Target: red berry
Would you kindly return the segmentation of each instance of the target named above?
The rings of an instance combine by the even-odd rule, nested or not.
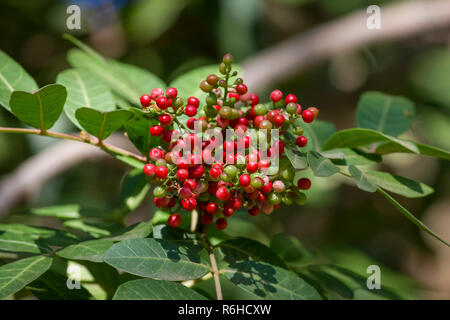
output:
[[[311,123],[314,119],[314,114],[311,110],[307,109],[302,112],[302,117],[303,121],[307,123]]]
[[[259,96],[256,94],[252,94],[251,97],[251,106],[253,106],[259,103]]]
[[[184,182],[183,187],[187,187],[192,191],[196,188],[197,184],[198,183],[194,180],[192,179],[188,179]]]
[[[222,218],[218,219],[217,218],[216,225],[217,229],[222,230],[223,230],[227,227],[227,223],[226,219]]]
[[[184,169],[179,169],[176,174],[179,181],[184,181],[188,178],[189,174],[188,170]]]
[[[275,115],[273,119],[273,123],[278,127],[281,127],[284,123],[285,119],[283,115],[279,114]]]
[[[201,218],[201,222],[203,225],[207,225],[211,224],[213,220],[213,216],[209,215],[211,214],[204,213],[206,214],[203,214]]]
[[[174,131],[170,130],[163,130],[161,137],[163,141],[167,142],[171,142],[172,132]]]
[[[157,168],[156,166],[155,173],[156,177],[160,179],[164,179],[166,178],[168,174],[168,170],[167,167],[163,166],[158,166]]]
[[[222,210],[222,214],[227,217],[229,217],[233,215],[234,213],[234,209],[231,207],[227,205],[228,206],[224,206],[224,208]]]
[[[231,98],[229,99],[234,98],[236,102],[237,101],[239,100],[239,94],[232,92],[231,91],[228,95],[228,98]]]
[[[251,216],[256,216],[260,213],[260,209],[256,206],[253,207],[248,210],[248,211]]]
[[[177,168],[180,169],[188,169],[189,167],[188,161],[186,159],[182,158],[180,158],[179,160],[178,158],[177,164]]]
[[[253,173],[257,171],[258,169],[258,163],[248,163],[246,169],[247,167],[247,171],[250,173]]]
[[[298,101],[296,96],[292,94],[288,94],[285,99],[285,103],[286,105],[291,102],[297,103],[297,101]]]
[[[243,95],[243,94],[247,93],[248,89],[246,85],[244,84],[238,84],[236,87],[236,91],[239,95]]]
[[[273,185],[271,181],[270,181],[266,184],[265,184],[261,190],[262,192],[266,194],[270,192],[271,190],[272,192]]]
[[[237,198],[231,198],[230,200],[230,204],[231,203],[234,210],[238,210],[242,205],[242,203],[241,199]]]
[[[304,136],[298,136],[296,140],[296,145],[300,147],[305,147],[307,144],[307,138]]]
[[[152,89],[151,93],[151,97],[154,101],[155,100],[159,97],[163,95],[164,91],[160,88],[155,88],[153,89]]]
[[[194,106],[190,105],[188,105],[187,107],[186,105],[185,113],[187,116],[192,117],[196,115],[197,114],[197,110]]]
[[[162,109],[167,109],[168,105],[168,102],[166,98],[164,97],[160,97],[156,99],[156,103],[159,108]]]
[[[150,134],[153,136],[160,136],[162,134],[163,130],[163,128],[161,126],[157,125],[150,127]]]
[[[218,205],[215,203],[212,202],[207,204],[206,209],[207,213],[211,214],[212,215],[216,214],[218,210]]]
[[[283,96],[282,92],[279,90],[274,90],[270,95],[270,99],[275,103],[276,103],[282,100]]]
[[[254,125],[255,127],[259,127],[260,123],[265,120],[265,117],[263,116],[256,116],[254,120]]]
[[[242,174],[239,178],[239,182],[240,186],[244,188],[244,187],[248,187],[250,185],[251,179],[249,175],[247,174]]]
[[[199,99],[195,97],[189,97],[187,100],[187,104],[190,105],[194,106],[196,108],[200,107],[199,106]]]
[[[158,119],[162,126],[163,125],[165,126],[168,125],[172,122],[172,119],[170,115],[164,114],[162,115],[160,115]]]
[[[221,171],[217,168],[214,168],[214,167],[210,169],[209,174],[212,179],[216,179],[221,175]]]
[[[192,130],[194,130],[195,125],[195,121],[198,119],[193,118],[189,118],[186,122],[187,127]]]
[[[219,200],[223,201],[227,201],[231,196],[230,192],[224,187],[219,187],[216,192],[216,195]]]
[[[166,91],[166,96],[171,99],[175,99],[177,96],[177,89],[173,87],[169,87]]]
[[[297,184],[300,189],[304,190],[308,190],[311,186],[311,181],[307,178],[302,178],[298,180]]]
[[[192,167],[191,167],[189,171],[189,174],[191,178],[198,179],[202,177],[204,173],[204,169],[202,165],[196,165]]]
[[[168,225],[173,228],[177,228],[181,223],[181,217],[177,214],[173,214],[169,217],[168,221]]]
[[[145,175],[149,176],[153,176],[155,174],[156,166],[152,164],[146,164],[144,167],[143,172],[144,170]]]
[[[151,101],[151,97],[149,95],[145,94],[140,97],[140,102],[143,107],[148,107],[150,105]]]

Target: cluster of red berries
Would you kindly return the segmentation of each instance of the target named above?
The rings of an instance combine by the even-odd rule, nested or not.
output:
[[[255,216],[262,212],[269,215],[282,204],[290,205],[294,202],[302,206],[306,201],[306,196],[302,191],[310,188],[311,184],[310,179],[302,178],[294,183],[294,170],[284,153],[286,148],[306,147],[307,141],[297,120],[302,119],[303,123],[310,123],[318,116],[318,109],[313,107],[303,110],[294,94],[289,94],[283,99],[283,93],[277,89],[270,94],[271,103],[261,104],[258,95],[250,92],[241,78],[230,80],[238,75],[231,68],[233,57],[227,53],[219,67],[220,75],[212,74],[200,83],[200,89],[208,94],[204,106],[200,107],[200,101],[195,97],[189,97],[186,102],[179,96],[176,88],[168,88],[165,93],[161,88],[152,89],[150,95],[144,94],[140,100],[144,110],[148,111],[160,124],[150,127],[150,135],[161,138],[160,146],[150,149],[148,162],[143,169],[150,182],[157,184],[153,191],[155,206],[169,208],[171,212],[180,212],[181,208],[188,211],[198,210],[201,214],[201,224],[208,225],[215,221],[216,227],[221,230],[227,228],[227,221],[239,208],[246,208],[251,216]],[[181,224],[181,216],[177,213],[172,213],[167,223],[174,228]],[[292,132],[296,137],[295,141],[291,141],[283,134],[287,131]],[[265,146],[263,151],[252,148],[257,142]],[[270,162],[276,158],[279,166],[273,169]],[[273,129],[279,129],[279,138],[274,139]],[[250,129],[256,130],[256,136],[249,135]],[[221,138],[210,134],[211,130]]]

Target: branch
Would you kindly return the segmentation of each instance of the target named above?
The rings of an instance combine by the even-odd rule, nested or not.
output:
[[[249,58],[242,63],[246,83],[255,90],[263,89],[273,83],[278,82],[296,74],[315,63],[322,61],[343,52],[355,50],[371,44],[405,38],[434,29],[449,26],[450,22],[450,0],[422,0],[418,1],[409,1],[383,6],[381,10],[381,30],[369,30],[365,24],[369,16],[365,11],[361,10],[338,19],[321,25],[304,33],[282,42]]]
[[[201,236],[205,243],[207,251],[208,250],[211,266],[215,285],[217,300],[223,300],[223,296],[219,277],[219,273],[216,260],[214,253],[214,248],[207,237],[205,233],[204,232]]]

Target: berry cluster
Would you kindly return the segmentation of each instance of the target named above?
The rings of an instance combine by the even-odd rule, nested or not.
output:
[[[306,201],[306,196],[302,191],[311,188],[310,179],[302,178],[294,183],[294,169],[285,155],[285,148],[304,148],[308,142],[297,120],[302,119],[303,123],[310,123],[318,116],[318,108],[312,107],[303,110],[294,94],[288,94],[285,98],[280,90],[273,91],[270,95],[271,102],[262,104],[258,95],[248,91],[248,87],[232,68],[233,57],[226,53],[219,67],[220,75],[212,74],[200,83],[200,89],[208,94],[202,107],[197,97],[190,97],[185,101],[179,96],[176,88],[168,88],[165,92],[159,88],[153,89],[150,94],[141,95],[140,101],[143,108],[153,118],[160,122],[150,128],[150,135],[160,138],[160,145],[150,150],[144,171],[150,182],[157,184],[153,191],[155,206],[169,208],[171,212],[182,212],[181,208],[188,211],[198,210],[202,214],[200,222],[204,225],[209,225],[215,220],[216,227],[221,230],[227,227],[227,218],[231,217],[240,207],[246,208],[251,216],[256,216],[261,212],[269,214],[282,204],[290,205],[294,202],[302,206]],[[172,227],[179,227],[182,217],[177,213],[172,213],[167,222]],[[273,160],[277,160],[277,167],[271,165]]]

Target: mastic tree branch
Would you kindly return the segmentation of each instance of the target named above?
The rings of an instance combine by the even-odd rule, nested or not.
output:
[[[436,29],[450,26],[450,0],[422,0],[420,1],[405,1],[381,7],[381,29],[370,30],[366,25],[368,14],[363,10],[352,13],[330,22],[325,23],[273,46],[250,57],[241,64],[243,68],[247,85],[255,89],[263,89],[271,84],[285,79],[298,73],[314,64],[332,57],[340,53],[356,50],[375,43],[391,41],[405,38]]]

